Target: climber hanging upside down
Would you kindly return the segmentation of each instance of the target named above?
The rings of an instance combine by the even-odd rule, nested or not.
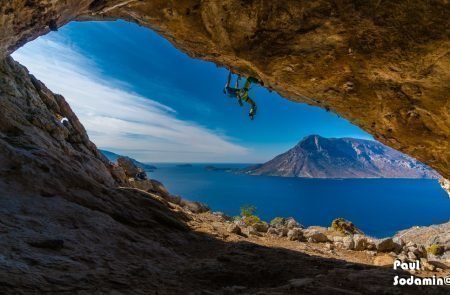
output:
[[[249,113],[250,120],[253,120],[256,113],[257,107],[255,102],[249,97],[248,92],[249,92],[251,83],[256,83],[259,81],[252,77],[248,77],[245,82],[243,88],[239,89],[240,74],[236,81],[235,87],[230,86],[232,72],[230,71],[228,75],[227,82],[224,88],[224,93],[228,96],[233,98],[237,98],[240,106],[243,106],[243,101],[247,103],[251,106]]]

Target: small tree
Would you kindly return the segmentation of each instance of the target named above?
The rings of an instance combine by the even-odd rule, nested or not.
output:
[[[240,207],[241,212],[241,216],[243,217],[247,217],[255,215],[255,214],[257,208],[255,206],[251,205],[244,205]]]

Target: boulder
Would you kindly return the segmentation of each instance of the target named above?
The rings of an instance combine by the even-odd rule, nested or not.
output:
[[[211,213],[216,216],[217,216],[219,220],[223,222],[230,221],[232,220],[232,218],[224,213],[222,212],[215,211],[215,212]]]
[[[280,228],[285,227],[286,219],[281,217],[277,217],[273,219],[270,222],[270,226],[274,228]]]
[[[289,231],[285,228],[281,228],[269,227],[268,231],[267,232],[268,234],[279,237],[286,237],[288,232]]]
[[[235,217],[233,223],[241,227],[246,227],[246,225],[244,221],[243,221],[241,217]]]
[[[401,246],[399,247],[404,247],[405,245],[405,243],[403,239],[399,237],[393,237],[393,242],[399,245]]]
[[[325,249],[329,251],[333,250],[334,248],[334,244],[330,243],[325,243]]]
[[[327,242],[329,241],[326,235],[323,233],[317,230],[305,230],[304,233],[304,235],[308,242],[317,243],[322,243]]]
[[[401,246],[398,244],[394,242],[392,238],[383,238],[385,239],[380,239],[375,241],[376,250],[379,252],[398,252],[401,250]]]
[[[281,237],[286,237],[288,232],[288,229],[286,228],[282,228],[278,230],[278,236]]]
[[[183,208],[187,209],[193,213],[202,213],[210,211],[210,210],[207,205],[204,204],[199,202],[193,201],[189,201],[182,199],[180,204]]]
[[[402,253],[398,255],[397,258],[398,259],[402,261],[403,262],[407,262],[408,260],[408,256]]]
[[[411,247],[416,247],[417,245],[411,241],[408,242],[408,244],[407,242],[405,246],[406,248]]]
[[[291,217],[287,219],[286,218],[285,225],[288,229],[298,228],[302,228],[304,227],[293,218]]]
[[[268,231],[269,225],[265,222],[259,222],[257,223],[256,223],[252,225],[255,230],[259,232],[266,233]]]
[[[279,236],[279,229],[278,229],[274,227],[269,227],[269,230],[268,228],[267,234],[275,236]]]
[[[240,234],[242,233],[241,228],[237,225],[233,223],[231,223],[227,228],[227,232],[235,234]]]
[[[332,242],[337,243],[343,243],[343,238],[345,237],[339,236],[333,236],[332,238]]]
[[[112,163],[109,163],[108,165],[108,169],[109,169],[113,177],[119,184],[123,186],[127,185],[127,177],[123,168],[119,166]]]
[[[291,217],[287,218],[277,217],[270,222],[270,226],[272,227],[279,228],[284,228],[288,229],[297,228],[302,228],[304,227],[293,218]]]
[[[303,232],[300,228],[293,228],[288,231],[287,236],[288,240],[295,241],[300,241],[304,239]]]
[[[137,174],[141,172],[141,169],[135,165],[135,163],[130,158],[121,156],[117,158],[117,162],[118,166],[122,168],[124,171],[127,177],[136,177]]]
[[[252,235],[257,236],[261,236],[261,233],[257,231],[254,227],[255,226],[247,226],[247,227],[243,229],[243,233],[248,236]]]
[[[152,179],[148,181],[150,181],[152,185],[152,192],[156,193],[164,198],[165,198],[171,195],[170,194],[163,184],[156,180]]]
[[[353,223],[345,219],[341,218],[338,218],[333,220],[331,226],[332,230],[348,235],[357,234],[363,234],[363,232],[356,227]]]
[[[408,254],[408,259],[410,259],[412,261],[417,260],[417,256],[412,252],[408,252],[407,256]]]
[[[164,199],[168,201],[169,202],[179,205],[181,204],[182,200],[183,199],[179,196],[173,195],[166,195],[168,196],[164,196]]]
[[[354,250],[359,251],[367,250],[371,250],[375,247],[372,241],[365,236],[357,234],[353,236],[354,246]]]
[[[130,186],[147,192],[154,192],[154,187],[151,181],[147,180],[140,180],[132,179],[134,180],[130,182]],[[161,196],[163,197],[162,194]],[[159,193],[158,195],[160,195]]]
[[[420,258],[420,264],[422,269],[428,271],[435,271],[436,267],[433,264],[429,263],[427,259],[425,258]]]
[[[347,236],[342,239],[343,248],[346,249],[351,250],[355,249],[355,243],[352,236]]]
[[[422,245],[418,245],[414,251],[413,252],[417,257],[421,258],[425,258],[427,257],[427,253],[426,248]]]

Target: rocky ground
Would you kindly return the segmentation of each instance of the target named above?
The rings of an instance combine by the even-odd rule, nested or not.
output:
[[[316,226],[305,228],[291,218],[287,218],[283,224],[268,225],[262,226],[258,224],[250,226],[246,226],[242,219],[233,220],[219,212],[207,212],[195,216],[190,224],[196,230],[209,233],[227,241],[248,241],[269,247],[284,248],[322,257],[340,259],[350,262],[377,266],[392,267],[394,260],[398,259],[404,262],[412,262],[420,259],[422,268],[420,271],[414,272],[416,275],[427,276],[433,273],[444,276],[450,274],[448,256],[450,251],[448,237],[450,230],[450,223],[429,227],[421,227],[421,233],[416,234],[414,238],[405,236],[401,238],[397,235],[391,238],[377,239],[366,236],[360,233],[344,233],[335,229]],[[431,245],[440,245],[442,249],[438,256],[430,252],[430,241],[433,241]],[[432,231],[433,227],[439,227],[444,231],[438,234]],[[428,235],[426,243],[418,243],[412,242],[422,239]],[[414,227],[408,231],[415,231]],[[446,236],[448,240],[441,240]]]

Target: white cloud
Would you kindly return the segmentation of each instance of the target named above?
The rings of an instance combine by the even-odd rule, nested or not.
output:
[[[28,44],[13,54],[14,58],[26,66],[36,77],[44,82],[53,92],[63,94],[87,130],[92,141],[99,147],[134,157],[142,161],[160,162],[183,161],[187,162],[230,161],[237,161],[248,153],[247,149],[232,142],[231,139],[220,133],[194,123],[177,119],[175,110],[170,107],[127,90],[130,86],[122,82],[111,79],[102,74],[93,61],[82,55],[76,50],[54,39],[44,37]]]

